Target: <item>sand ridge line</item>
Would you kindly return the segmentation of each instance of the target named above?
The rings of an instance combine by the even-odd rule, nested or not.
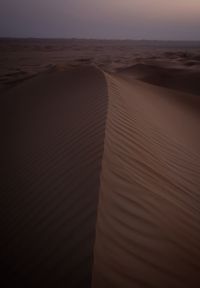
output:
[[[192,153],[192,146],[196,140],[195,129],[199,123],[199,117],[194,113],[193,118],[189,116],[193,112],[188,108],[168,103],[168,98],[162,98],[163,94],[158,94],[153,98],[155,91],[150,85],[130,86],[125,82],[114,76],[106,74],[109,87],[109,94],[108,115],[106,123],[105,142],[101,175],[100,197],[98,209],[94,255],[93,280],[93,287],[189,287],[195,287],[199,280],[198,273],[199,269],[200,249],[199,243],[200,237],[200,227],[199,218],[200,206],[199,199],[200,183],[198,174],[199,168],[199,152],[195,147],[195,154]],[[185,132],[179,129],[179,123],[174,122],[173,129],[168,129],[177,112],[184,122],[188,121],[188,127],[185,127]],[[166,123],[168,109],[171,109],[172,119]],[[190,141],[187,141],[187,132],[193,128]],[[165,131],[167,136],[168,141],[165,141]],[[157,106],[152,105],[156,100]]]

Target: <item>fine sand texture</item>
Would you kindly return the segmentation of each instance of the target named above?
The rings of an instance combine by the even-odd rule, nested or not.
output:
[[[1,274],[1,287],[12,287],[12,281],[21,287],[90,287],[93,252],[93,248],[99,187],[99,178],[104,139],[106,111],[107,107],[107,89],[104,75],[95,68],[91,67],[79,67],[75,69],[65,69],[60,67],[20,84],[3,97],[4,128],[6,129],[1,140],[7,140],[3,149],[3,169],[0,199],[1,207],[0,230],[0,247],[1,263],[5,270]]]
[[[199,196],[200,188],[200,156],[199,152],[200,138],[198,133],[200,121],[200,103],[199,98],[186,94],[180,94],[173,91],[149,85],[136,80],[129,82],[117,76],[106,75],[109,91],[109,101],[101,179],[94,259],[93,276],[93,287],[158,287],[200,287],[200,272],[200,200]]]
[[[15,286],[26,287],[135,288],[200,288],[200,138],[199,134],[200,120],[199,52],[191,48],[188,53],[179,51],[179,46],[166,49],[154,50],[155,43],[141,48],[141,43],[132,42],[86,41],[50,41],[41,40],[37,47],[24,40],[23,50],[20,41],[10,46],[13,66],[5,63],[0,84],[2,90],[1,103],[1,129],[2,174],[0,201],[1,205],[0,230],[1,287],[13,287],[10,282],[15,280]],[[3,54],[7,56],[7,42],[1,47]]]

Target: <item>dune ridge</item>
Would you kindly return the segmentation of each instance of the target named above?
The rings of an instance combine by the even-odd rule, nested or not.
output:
[[[199,106],[191,101],[191,105],[181,100],[181,96],[172,91],[150,85],[134,80],[124,80],[119,76],[106,74],[109,98],[108,111],[106,126],[104,151],[102,165],[98,212],[94,253],[93,280],[92,287],[171,287],[198,287],[200,283],[199,273],[200,269],[200,224],[199,220],[200,204],[199,198],[200,184],[199,173],[200,169],[199,138],[198,132],[199,122]],[[189,99],[194,96],[186,94],[183,96]]]
[[[103,287],[135,288],[151,287],[160,288],[199,287],[200,255],[200,200],[199,196],[200,186],[200,156],[199,117],[200,101],[197,95],[189,94],[155,86],[135,79],[128,73],[107,73],[94,65],[75,63],[69,67],[64,64],[51,67],[48,72],[42,73],[9,89],[2,97],[1,113],[3,117],[2,148],[3,159],[2,163],[0,235],[0,253],[3,266],[1,282],[6,281],[7,287],[11,286],[11,280],[23,287]]]
[[[104,75],[93,66],[80,66],[75,68],[62,67],[58,66],[48,72],[22,83],[4,95],[2,109],[4,116],[5,129],[2,139],[6,139],[3,161],[3,170],[0,199],[1,205],[0,230],[1,237],[0,244],[1,263],[5,270],[2,274],[1,283],[5,282],[9,288],[13,280],[22,287],[90,287],[93,256],[93,250],[99,186],[99,178],[104,140],[105,122],[107,107],[107,89]]]

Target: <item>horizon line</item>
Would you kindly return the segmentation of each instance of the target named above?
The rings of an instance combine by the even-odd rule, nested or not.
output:
[[[14,36],[0,36],[0,39],[11,39],[26,40],[30,39],[41,40],[84,40],[103,41],[127,41],[150,42],[200,42],[200,38],[199,40],[192,39],[194,40],[184,39],[176,39],[178,40],[172,39],[148,39],[140,38],[142,39],[126,38],[106,38],[98,37],[100,38],[90,37],[42,37],[28,36],[24,37]]]

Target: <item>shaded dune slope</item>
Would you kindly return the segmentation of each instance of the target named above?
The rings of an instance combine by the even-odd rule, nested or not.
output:
[[[21,287],[90,287],[92,262],[99,184],[99,178],[103,148],[107,105],[107,88],[104,76],[99,70],[93,67],[80,67],[73,69],[57,68],[19,85],[5,94],[2,100],[3,128],[2,141],[7,139],[3,150],[3,167],[0,198],[1,206],[0,229],[0,247],[1,263],[4,268],[1,272],[1,287],[11,287],[11,280]]]
[[[121,288],[132,287],[178,288],[187,287],[195,288],[200,286],[199,272],[200,268],[200,200],[199,196],[200,186],[200,140],[199,133],[200,115],[200,100],[197,96],[176,92],[129,78],[129,73],[121,75],[108,75],[91,66],[82,66],[67,68],[60,66],[25,82],[7,92],[2,99],[3,128],[2,137],[3,166],[0,198],[1,206],[0,229],[0,253],[3,266],[1,281],[6,280],[7,285],[2,287],[10,287],[11,278],[22,287],[92,287],[96,288],[117,287]]]
[[[183,287],[200,287],[199,273],[200,269],[200,180],[199,176],[200,168],[200,148],[199,125],[200,121],[199,110],[199,100],[191,95],[184,94],[185,101],[182,101],[181,95],[166,89],[152,86],[135,80],[130,83],[119,77],[106,75],[109,88],[109,101],[101,179],[101,183],[96,231],[96,237],[94,253],[93,280],[93,287],[117,287],[122,288],[131,287],[164,287],[168,288]]]
[[[193,70],[180,68],[172,68],[163,66],[146,64],[138,64],[140,63],[127,67],[118,69],[121,75],[122,74],[133,76],[137,79],[151,84],[165,87],[169,88],[183,91],[200,95],[200,69]]]

